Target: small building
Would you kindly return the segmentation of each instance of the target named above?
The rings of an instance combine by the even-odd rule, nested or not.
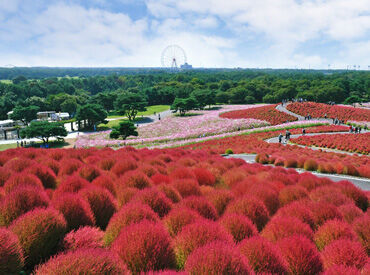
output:
[[[61,112],[60,113],[56,113],[51,115],[51,119],[55,121],[57,121],[68,120],[70,117],[69,113]]]
[[[193,69],[192,65],[191,65],[187,63],[186,63],[182,65],[181,64],[181,69],[185,70],[189,70]]]
[[[53,115],[55,115],[56,112],[54,111],[44,111],[42,112],[38,112],[37,115],[37,119],[40,120],[51,120]]]
[[[13,120],[7,119],[9,120],[4,120],[0,121],[0,128],[11,128],[16,126],[18,124]]]

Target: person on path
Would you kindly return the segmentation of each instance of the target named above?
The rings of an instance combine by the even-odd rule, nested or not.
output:
[[[283,135],[280,133],[278,137],[279,141],[280,144],[282,141]]]
[[[306,131],[304,127],[302,130],[302,135],[304,136],[306,133]]]

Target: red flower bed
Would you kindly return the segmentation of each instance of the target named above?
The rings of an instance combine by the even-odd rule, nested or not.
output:
[[[365,133],[363,134],[338,134],[324,135],[306,136],[302,136],[298,138],[291,139],[291,142],[302,145],[309,146],[313,146],[334,149],[345,151],[354,152],[367,155],[370,153],[370,133]]]
[[[280,111],[276,110],[276,105],[269,105],[266,106],[251,108],[243,110],[239,110],[227,112],[220,115],[221,118],[237,119],[250,118],[262,120],[269,122],[271,125],[275,125],[282,124],[288,122],[296,121],[298,119],[295,117]]]
[[[321,103],[307,102],[301,103],[298,102],[287,105],[287,109],[294,113],[298,114],[302,116],[307,116],[308,114],[313,118],[324,118],[326,113],[327,118],[336,118],[340,120],[344,120],[346,122],[347,120],[360,121],[370,121],[370,110],[363,108],[358,108],[347,106],[330,105]]]
[[[176,270],[180,272],[209,273],[290,273],[330,272],[336,265],[344,263],[361,270],[364,264],[364,253],[369,252],[369,236],[368,194],[345,181],[336,182],[307,173],[300,174],[294,170],[257,164],[248,164],[239,159],[226,159],[218,155],[200,151],[178,149],[154,150],[126,148],[114,151],[110,149],[66,150],[42,150],[14,149],[0,152],[2,183],[0,190],[0,273],[24,272],[37,274],[82,273],[95,272],[99,273],[174,274]],[[52,163],[61,169],[50,170],[38,164]],[[346,253],[341,253],[334,244],[344,241]],[[255,142],[264,142],[260,139],[271,134],[267,133],[255,136]],[[23,160],[31,166],[23,169]],[[267,159],[269,163],[275,155],[271,154]],[[326,261],[321,262],[320,252]],[[16,164],[17,169],[13,171],[12,164]]]

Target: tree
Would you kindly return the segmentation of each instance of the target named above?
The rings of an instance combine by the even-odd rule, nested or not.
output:
[[[77,101],[75,97],[70,97],[63,102],[60,107],[62,112],[66,112],[70,114],[70,116],[71,116],[76,113],[76,111],[78,107]]]
[[[185,98],[176,98],[173,103],[171,107],[171,110],[179,111],[180,112],[180,116],[184,116],[186,112],[187,112],[194,109],[198,106],[197,103],[196,99],[192,96],[191,97]]]
[[[67,136],[67,132],[63,124],[58,122],[38,121],[33,121],[29,126],[21,130],[20,135],[23,138],[37,138],[43,141],[44,144],[49,142],[49,138],[54,137],[63,137]]]
[[[37,118],[37,112],[39,111],[39,107],[33,105],[25,107],[18,105],[13,109],[13,113],[10,116],[11,119],[16,120],[22,121],[25,124],[23,125],[28,125],[28,123]]]
[[[110,138],[117,139],[120,137],[121,137],[125,140],[128,136],[138,136],[138,131],[137,133],[136,128],[133,122],[129,121],[125,120],[127,121],[121,121],[118,126],[114,127],[111,133],[110,134]]]
[[[101,105],[95,104],[88,104],[81,106],[77,109],[76,118],[77,121],[86,121],[87,119],[87,127],[91,129],[92,128],[97,125],[101,123],[106,123],[105,118],[107,117],[107,113]]]
[[[214,94],[211,90],[195,90],[190,94],[197,100],[198,106],[198,107],[203,108],[207,105],[208,105],[210,109],[210,106],[215,103],[215,99]]]
[[[116,110],[121,114],[125,115],[130,121],[134,120],[136,116],[139,111],[144,111],[146,110],[147,102],[144,96],[139,94],[127,92],[118,95],[115,105]]]

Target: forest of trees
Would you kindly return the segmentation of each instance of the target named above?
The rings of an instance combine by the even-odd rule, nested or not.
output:
[[[265,103],[276,103],[288,98],[302,98],[313,101],[322,102],[334,101],[340,103],[366,102],[370,101],[370,72],[360,71],[333,71],[329,73],[324,71],[280,70],[197,70],[174,73],[170,73],[159,70],[135,70],[117,71],[105,69],[86,69],[86,71],[75,69],[64,69],[60,68],[57,74],[68,73],[72,77],[54,77],[42,78],[48,75],[46,70],[34,68],[24,69],[18,68],[18,72],[13,69],[0,69],[0,77],[5,78],[7,70],[12,81],[8,83],[0,82],[0,119],[7,119],[7,113],[15,108],[35,106],[41,111],[53,110],[67,112],[73,115],[77,113],[78,109],[87,104],[97,104],[102,106],[107,112],[119,109],[119,99],[125,94],[136,94],[141,96],[148,105],[157,105],[161,104],[172,105],[177,98],[176,104],[185,104],[183,99],[194,98],[201,108],[211,104],[222,103],[239,104],[264,102]],[[100,73],[109,75],[88,76],[88,75]]]

